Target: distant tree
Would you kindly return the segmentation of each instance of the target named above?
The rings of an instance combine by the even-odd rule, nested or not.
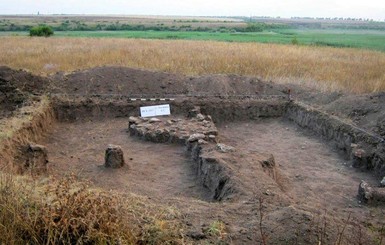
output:
[[[245,29],[246,32],[262,32],[264,29],[264,24],[260,23],[249,23]]]
[[[295,45],[299,45],[299,42],[295,36],[291,41],[292,44]]]
[[[54,34],[54,33],[51,27],[47,26],[35,26],[30,29],[30,36],[41,36],[48,37]]]

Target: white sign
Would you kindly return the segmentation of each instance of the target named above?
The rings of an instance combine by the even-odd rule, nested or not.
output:
[[[163,104],[165,105],[160,105],[150,106],[140,107],[141,118],[142,117],[152,117],[157,116],[170,115],[170,105],[168,104]]]

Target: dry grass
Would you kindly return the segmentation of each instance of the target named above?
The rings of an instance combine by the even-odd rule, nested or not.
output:
[[[110,192],[105,192],[88,188],[87,183],[77,181],[72,175],[60,180],[48,179],[38,182],[26,177],[22,177],[0,174],[0,235],[0,244],[179,244],[184,243],[180,234],[180,224],[178,214],[162,208],[152,206],[144,201],[144,199],[134,196],[128,196],[124,197]]]
[[[205,41],[177,41],[129,39],[89,38],[39,38],[17,37],[1,37],[0,42],[0,64],[16,68],[26,69],[37,74],[51,74],[58,71],[70,72],[75,70],[107,65],[117,65],[193,75],[197,75],[217,73],[225,74],[229,73],[262,77],[285,83],[287,82],[305,84],[332,91],[343,90],[358,93],[385,91],[385,53],[365,50],[268,44],[246,43],[232,43]]]

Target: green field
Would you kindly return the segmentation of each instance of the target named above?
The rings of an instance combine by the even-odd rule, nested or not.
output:
[[[385,22],[368,21],[347,19],[285,19],[277,18],[213,17],[186,17],[132,16],[52,15],[33,16],[15,15],[5,16],[0,16],[0,36],[18,35],[27,36],[30,29],[35,26],[42,25],[49,25],[55,32],[55,37],[92,37],[101,38],[105,37],[116,38],[174,39],[191,40],[206,40],[230,42],[251,42],[308,45],[358,48],[375,50],[385,52]]]
[[[197,40],[209,40],[231,42],[251,42],[270,43],[291,44],[297,40],[299,45],[312,45],[338,47],[346,47],[370,49],[381,51],[385,51],[385,31],[363,30],[340,30],[294,29],[281,29],[272,31],[235,33],[223,32],[208,32],[186,31],[55,31],[55,37],[94,37],[101,38],[105,37],[116,38],[133,38],[156,39],[174,39]],[[0,35],[16,35],[27,36],[28,32],[1,32]]]

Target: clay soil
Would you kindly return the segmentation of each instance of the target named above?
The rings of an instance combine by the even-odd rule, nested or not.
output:
[[[367,206],[360,203],[356,198],[359,181],[364,180],[374,185],[378,182],[378,178],[369,173],[352,168],[350,163],[325,142],[313,135],[280,118],[241,122],[221,122],[217,125],[221,142],[235,147],[240,152],[238,181],[254,185],[263,193],[223,202],[213,202],[207,190],[200,185],[192,161],[186,154],[184,147],[168,144],[158,144],[142,141],[128,135],[128,118],[92,119],[70,122],[58,122],[50,133],[39,143],[47,146],[49,154],[49,173],[59,177],[72,172],[81,178],[89,180],[94,186],[123,193],[129,192],[148,197],[149,201],[175,207],[182,212],[186,226],[186,235],[195,243],[208,243],[258,244],[266,237],[267,244],[318,244],[320,237],[326,234],[326,244],[332,244],[345,224],[349,224],[344,235],[349,244],[357,244],[362,238],[363,244],[371,244],[376,235],[370,233],[371,227],[378,227],[385,217],[383,206]],[[342,93],[323,93],[311,89],[288,85],[284,86],[254,78],[231,75],[216,75],[201,77],[194,77],[117,67],[102,67],[70,74],[60,74],[40,80],[25,72],[11,71],[7,68],[1,67],[0,74],[3,80],[27,94],[39,94],[43,91],[69,96],[103,95],[112,98],[117,95],[145,97],[187,96],[271,95],[286,96],[289,88],[293,91],[294,98],[338,116],[380,136],[385,136],[385,93],[361,95],[354,95]],[[253,161],[242,161],[241,157],[255,154],[273,154],[280,176],[275,189],[259,188],[261,180],[253,176]],[[103,167],[105,150],[108,144],[117,144],[123,147],[126,163],[122,169],[107,169]],[[226,227],[221,237],[212,238],[205,233],[214,221],[222,221]],[[8,116],[16,105],[0,107],[3,114]],[[23,86],[30,79],[37,81],[34,88]]]

